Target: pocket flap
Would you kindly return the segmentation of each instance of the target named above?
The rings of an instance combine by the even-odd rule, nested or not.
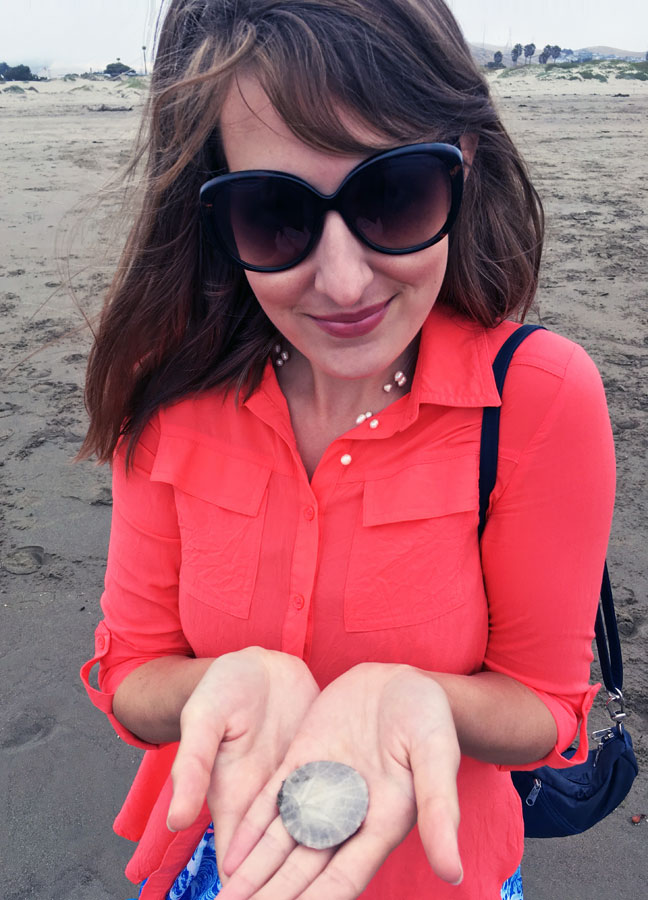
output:
[[[150,480],[168,483],[190,495],[212,503],[228,510],[251,516],[258,515],[271,472],[271,468],[255,461],[230,455],[221,447],[192,439],[186,436],[162,434]]]
[[[388,477],[365,483],[363,503],[363,525],[368,526],[382,525],[395,522],[434,518],[476,509],[478,504],[478,459],[473,454],[460,457],[430,461],[411,466]]]

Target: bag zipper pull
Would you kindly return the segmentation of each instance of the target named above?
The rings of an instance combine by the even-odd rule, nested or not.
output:
[[[539,793],[542,787],[542,783],[540,779],[536,777],[534,780],[534,785],[532,789],[529,793],[525,800],[525,804],[530,807],[534,805],[537,799]]]

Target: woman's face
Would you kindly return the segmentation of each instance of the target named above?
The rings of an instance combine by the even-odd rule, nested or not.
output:
[[[384,255],[365,246],[351,233],[338,212],[330,211],[326,216],[321,238],[312,253],[294,268],[276,273],[245,272],[260,306],[282,335],[309,361],[315,373],[350,379],[375,376],[390,368],[417,335],[438,296],[447,266],[447,238],[424,250],[400,256]],[[230,171],[261,169],[281,171],[298,176],[325,194],[333,193],[345,177],[365,157],[333,155],[313,149],[298,139],[281,119],[256,79],[247,76],[235,82],[224,105],[221,126],[225,153]],[[375,136],[356,126],[354,131],[361,140],[380,149]]]

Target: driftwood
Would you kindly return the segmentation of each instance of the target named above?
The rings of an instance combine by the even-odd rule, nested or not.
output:
[[[94,112],[124,112],[133,110],[133,106],[111,106],[103,103],[98,106],[86,106],[86,110]]]

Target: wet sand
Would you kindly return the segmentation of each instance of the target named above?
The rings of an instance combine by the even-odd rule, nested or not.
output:
[[[90,335],[83,318],[99,311],[111,264],[100,253],[127,224],[114,223],[116,199],[82,217],[65,215],[82,197],[92,197],[125,161],[140,118],[142,93],[126,83],[62,82],[38,83],[21,93],[0,91],[5,187],[0,194],[0,341],[0,794],[5,812],[0,825],[4,900],[122,900],[135,894],[122,872],[131,847],[109,829],[137,765],[140,752],[122,743],[87,700],[76,672],[90,651],[99,605],[110,518],[109,472],[90,463],[72,464],[85,430],[82,388]],[[526,73],[519,77],[492,80],[505,122],[524,152],[547,210],[548,234],[537,312],[531,317],[584,345],[599,367],[606,386],[617,449],[618,495],[608,559],[615,588],[626,666],[625,692],[633,714],[629,724],[640,761],[648,767],[648,610],[646,469],[648,440],[648,265],[647,160],[648,82],[544,82]],[[626,803],[603,823],[581,837],[555,841],[529,841],[523,869],[527,900],[591,897],[606,888],[622,899],[646,896],[648,821],[632,826],[631,814],[648,812],[648,776],[643,771]],[[57,261],[56,243],[75,224],[81,229],[69,255],[69,273]],[[601,701],[597,701],[594,728],[606,723]],[[73,300],[65,283],[71,273],[77,299]]]

